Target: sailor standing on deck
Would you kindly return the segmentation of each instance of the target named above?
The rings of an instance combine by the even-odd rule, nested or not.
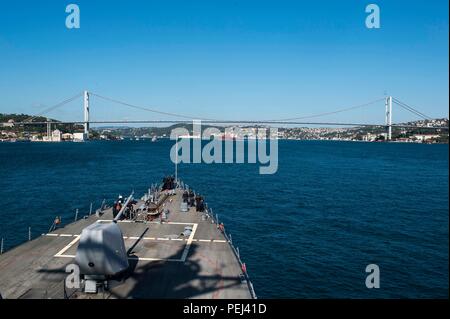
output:
[[[123,196],[121,195],[119,195],[117,201],[114,203],[113,208],[113,218],[115,218],[120,211],[122,207],[123,201],[124,203]]]
[[[54,222],[54,227],[55,229],[59,227],[61,223],[61,218],[60,216],[56,216]]]
[[[115,218],[120,211],[122,207],[122,206],[119,200],[114,204],[113,209],[113,217]]]

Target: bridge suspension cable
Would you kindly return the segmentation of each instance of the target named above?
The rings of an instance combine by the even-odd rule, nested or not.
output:
[[[409,105],[393,97],[393,101],[399,106],[408,111],[423,119],[427,120],[431,120],[432,118],[429,116],[421,112]]]
[[[386,125],[378,124],[346,123],[331,122],[301,121],[301,120],[326,116],[336,114],[361,108],[372,105],[385,99],[385,97],[376,99],[365,103],[343,108],[333,111],[303,116],[282,119],[262,120],[224,120],[190,116],[183,114],[162,111],[125,102],[98,94],[91,92],[87,92],[92,96],[97,97],[101,99],[128,107],[145,111],[185,119],[183,120],[152,120],[130,121],[87,121],[92,124],[109,123],[184,123],[188,120],[200,120],[205,123],[228,124],[262,124],[297,125],[301,124],[306,125],[346,126],[377,127]],[[83,92],[43,110],[39,113],[30,117],[18,124],[38,124],[42,122],[32,122],[33,119],[48,113],[82,96]],[[430,117],[411,106],[393,97],[392,101],[406,110],[424,119],[432,119]],[[58,123],[86,124],[86,118],[84,122],[62,122],[58,121]],[[407,125],[399,123],[396,125],[389,125],[392,127],[396,126],[401,127],[407,127]],[[43,124],[50,122],[46,121]],[[442,129],[449,129],[444,127]]]
[[[150,108],[136,105],[125,102],[115,99],[107,97],[91,92],[88,93],[92,96],[94,96],[100,98],[104,100],[132,108],[141,110],[158,114],[182,118],[193,120],[213,120],[215,119],[211,119],[199,117],[195,117],[187,115],[180,114],[168,112],[160,111]]]
[[[385,124],[376,124],[354,123],[326,122],[292,121],[247,121],[225,120],[203,120],[202,124],[224,124],[228,125],[251,124],[286,125],[312,125],[335,126],[369,127],[385,127]],[[193,123],[188,120],[107,120],[103,121],[90,121],[90,124],[188,124]],[[32,125],[53,123],[58,124],[84,124],[84,121],[66,121],[50,122],[46,121],[44,122],[34,122],[30,123],[22,122],[14,123],[17,125]],[[433,129],[450,129],[447,127],[423,127],[415,125],[404,124],[398,123],[400,124],[392,124],[391,127],[408,128]]]
[[[101,95],[96,93],[90,92],[90,95],[95,96],[104,100],[118,104],[137,109],[159,114],[188,119],[192,120],[215,121],[221,121],[216,119],[197,117],[176,113],[167,112],[161,111],[151,108],[140,106]],[[316,118],[348,111],[368,106],[384,100],[384,98],[378,98],[369,102],[349,107],[339,109],[335,111],[315,114],[311,115],[295,117],[282,119],[262,120],[260,121],[266,123],[270,122],[291,121],[295,121],[305,119]]]
[[[340,113],[360,108],[368,106],[384,100],[386,98],[379,98],[369,102],[349,107],[339,109],[335,111],[321,113],[305,116],[281,119],[270,120],[266,120],[263,122],[267,122],[288,121],[294,121],[312,118],[314,118],[326,116]]]
[[[83,95],[82,91],[81,93],[78,94],[70,98],[60,102],[43,110],[37,114],[30,117],[24,120],[23,122],[31,122],[34,118],[42,116],[62,106],[75,100]]]

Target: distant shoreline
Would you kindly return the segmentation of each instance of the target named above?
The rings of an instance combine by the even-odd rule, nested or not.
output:
[[[157,142],[152,142],[151,139],[145,138],[141,138],[137,140],[132,138],[125,138],[123,139],[92,139],[85,141],[45,141],[17,140],[0,140],[0,143],[8,144],[11,143],[20,143],[45,144],[74,143],[79,144],[91,142],[140,142],[159,143]],[[324,142],[328,142],[369,143],[373,143],[382,144],[386,143],[401,144],[418,144],[437,145],[435,144],[444,145],[448,145],[448,142],[436,142],[404,141],[399,141],[395,140],[391,141],[374,141],[356,140],[334,139],[297,139],[279,138],[278,141],[307,141]],[[255,139],[230,139],[222,141],[244,141],[253,140]],[[169,140],[169,137],[158,137],[158,140]]]

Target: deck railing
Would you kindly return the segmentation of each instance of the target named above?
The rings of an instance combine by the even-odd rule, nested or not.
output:
[[[225,228],[224,228],[222,232],[227,242],[234,254],[240,266],[245,279],[252,298],[257,300],[257,297],[254,288],[247,271],[245,266],[240,256],[239,249],[233,244],[231,234],[227,234]],[[212,210],[208,206],[205,202],[205,213],[219,228],[219,221],[218,214],[214,215]],[[189,190],[189,186],[182,181],[178,180],[178,187],[185,190]]]
[[[231,234],[226,232],[225,228],[224,227],[222,232],[230,247],[239,263],[240,266],[243,274],[245,278],[250,292],[253,299],[257,299],[256,292],[255,294],[254,288],[247,271],[242,260],[240,256],[239,249],[233,244]],[[216,225],[220,225],[219,222],[218,214],[214,215],[212,212],[212,210],[207,207],[205,211],[208,216],[213,220]]]

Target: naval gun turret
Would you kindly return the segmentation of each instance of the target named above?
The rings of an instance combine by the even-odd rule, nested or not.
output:
[[[103,222],[99,221],[83,229],[81,234],[79,243],[76,254],[75,261],[79,267],[81,276],[83,276],[85,285],[84,290],[88,293],[97,293],[97,287],[99,283],[106,283],[109,278],[116,276],[126,271],[129,267],[127,252],[125,246],[122,232],[117,224],[117,222],[121,217],[127,205],[132,199],[132,193],[123,206],[123,207],[114,220]]]

